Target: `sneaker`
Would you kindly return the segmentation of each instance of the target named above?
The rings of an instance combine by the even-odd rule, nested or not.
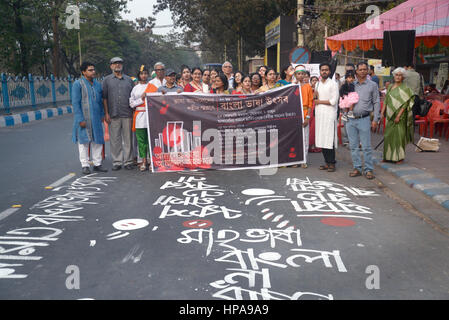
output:
[[[117,171],[121,169],[122,168],[121,165],[113,165],[112,170],[113,171]]]
[[[347,122],[348,120],[347,116],[345,115],[347,114],[343,114],[341,118],[343,122],[344,121]]]
[[[347,116],[349,118],[355,118],[353,112],[354,111],[349,110],[351,111],[348,111]]]
[[[100,172],[107,172],[108,170],[103,168],[100,164],[99,166],[94,166],[93,171]]]
[[[132,164],[128,164],[127,166],[126,164],[124,168],[127,170],[133,170],[134,169],[134,165]]]
[[[82,167],[82,173],[86,175],[91,173],[90,168],[88,167]]]

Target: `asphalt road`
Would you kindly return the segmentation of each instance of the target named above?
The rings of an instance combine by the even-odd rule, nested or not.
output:
[[[261,176],[257,170],[151,174],[124,170],[88,176],[81,176],[77,147],[70,140],[72,115],[0,130],[1,167],[0,172],[0,299],[135,299],[166,300],[255,299],[449,299],[449,237],[431,226],[387,194],[377,184],[362,177],[348,178],[349,163],[340,160],[335,173],[318,171],[322,154],[310,154],[309,168],[282,168],[273,176]],[[414,200],[425,206],[427,199],[413,193]],[[103,166],[111,169],[111,161],[108,155]]]

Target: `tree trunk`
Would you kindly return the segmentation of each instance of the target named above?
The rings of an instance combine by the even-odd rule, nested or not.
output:
[[[52,18],[53,40],[53,74],[56,78],[60,76],[60,44],[59,23],[59,6],[56,6],[53,11],[52,14]]]

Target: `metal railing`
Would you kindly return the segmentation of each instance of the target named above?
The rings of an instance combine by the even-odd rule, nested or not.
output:
[[[72,84],[76,79],[71,77],[63,78],[56,78],[52,75],[49,79],[29,74],[28,77],[12,77],[2,73],[1,76],[0,99],[0,113],[9,114],[12,112],[25,109],[37,109],[41,107],[50,105],[55,106],[65,103],[70,103],[72,92]]]

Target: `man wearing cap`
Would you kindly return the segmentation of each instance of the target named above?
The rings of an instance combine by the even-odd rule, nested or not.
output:
[[[164,80],[165,82],[166,83],[158,88],[158,92],[162,92],[164,94],[168,92],[176,92],[178,93],[183,92],[183,88],[177,85],[176,82],[176,73],[173,69],[168,69]]]
[[[133,111],[129,104],[129,98],[134,85],[132,79],[123,73],[123,61],[120,57],[115,57],[110,60],[110,66],[113,74],[106,76],[103,82],[103,101],[105,116],[105,120],[109,123],[110,143],[111,153],[113,165],[112,170],[115,171],[120,170],[123,164],[126,169],[130,170],[134,168],[133,157],[132,129]]]
[[[166,81],[164,78],[165,78],[165,65],[161,62],[157,62],[154,66],[154,70],[156,73],[156,77],[149,82],[158,88],[164,85],[165,85]]]

